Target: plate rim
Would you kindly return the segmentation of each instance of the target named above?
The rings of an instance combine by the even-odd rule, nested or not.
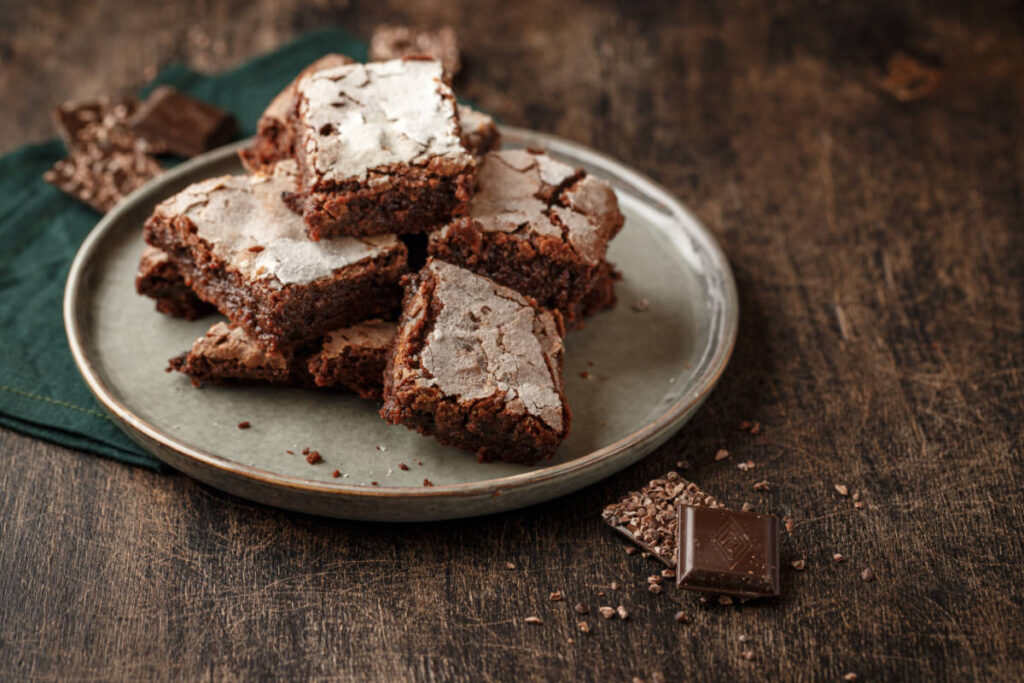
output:
[[[155,442],[160,448],[146,448],[167,465],[175,466],[160,453],[164,449],[230,477],[240,477],[253,484],[285,489],[295,493],[376,499],[410,498],[437,499],[493,494],[572,477],[574,473],[590,469],[645,443],[667,439],[666,431],[680,427],[690,411],[699,407],[717,384],[734,351],[738,332],[739,308],[737,285],[726,255],[710,230],[679,200],[657,182],[608,155],[559,136],[501,124],[500,131],[504,137],[540,141],[557,154],[559,149],[569,150],[574,156],[600,168],[613,167],[616,175],[651,196],[687,221],[695,234],[685,235],[699,241],[722,277],[724,314],[713,355],[694,388],[642,427],[602,447],[567,462],[531,469],[514,475],[430,487],[376,486],[338,482],[325,482],[272,472],[257,466],[244,464],[187,444],[138,416],[107,387],[86,352],[82,300],[85,276],[99,244],[134,203],[160,186],[170,183],[200,167],[222,161],[253,142],[250,138],[217,148],[178,165],[133,191],[92,228],[78,249],[68,273],[63,300],[63,316],[66,335],[77,369],[103,408],[115,418],[115,424],[137,431],[148,443]]]

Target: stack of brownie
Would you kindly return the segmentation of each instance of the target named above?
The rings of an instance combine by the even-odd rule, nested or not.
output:
[[[140,265],[137,290],[157,300],[160,312],[192,319],[216,309],[230,321],[215,324],[188,352],[171,360],[172,367],[190,376],[194,384],[272,383],[351,390],[366,398],[383,398],[382,417],[486,458],[529,464],[551,456],[569,433],[570,415],[563,391],[562,366],[565,330],[580,327],[584,317],[614,305],[615,270],[605,258],[607,245],[624,223],[611,187],[537,150],[501,150],[497,128],[489,117],[457,104],[438,60],[416,57],[362,64],[331,54],[308,67],[272,102],[261,119],[255,143],[240,155],[249,175],[213,178],[193,185],[158,205],[144,227],[148,246]]]

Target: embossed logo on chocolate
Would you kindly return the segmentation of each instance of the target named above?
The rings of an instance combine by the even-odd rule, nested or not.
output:
[[[737,522],[731,518],[722,523],[711,537],[711,545],[720,551],[729,564],[731,570],[743,559],[745,555],[752,547],[752,543]]]

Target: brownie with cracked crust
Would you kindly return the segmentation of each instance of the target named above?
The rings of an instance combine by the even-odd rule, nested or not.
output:
[[[335,53],[330,53],[318,59],[305,68],[274,98],[261,115],[257,125],[257,134],[251,146],[240,151],[239,156],[244,167],[251,172],[269,172],[277,162],[294,157],[294,144],[295,140],[292,116],[298,84],[301,79],[308,75],[322,70],[354,63],[349,57]]]
[[[294,346],[363,320],[392,317],[401,299],[400,277],[406,271],[407,249],[394,235],[343,237],[313,242],[307,239],[302,219],[286,207],[280,197],[294,186],[289,170],[294,164],[278,163],[273,175],[225,176],[199,182],[159,204],[145,226],[146,242],[168,253],[189,287],[202,299],[215,305],[229,320],[252,331],[260,344],[272,351]]]
[[[141,295],[154,299],[158,311],[165,314],[190,320],[194,320],[217,311],[215,307],[201,300],[185,283],[177,267],[162,250],[147,245],[143,252],[138,269],[135,283],[137,292]]]
[[[536,308],[534,300],[463,268],[432,258],[419,272],[406,278],[403,311],[384,375],[384,404],[379,414],[389,423],[402,425],[443,442],[476,453],[480,460],[497,459],[531,465],[553,455],[570,430],[570,412],[564,396],[562,371],[564,327],[559,313]]]
[[[467,211],[475,176],[475,162],[461,142],[456,103],[450,88],[441,79],[441,64],[435,60],[409,58],[398,60],[339,66],[309,74],[298,82],[295,117],[295,156],[300,172],[299,189],[287,198],[290,206],[304,217],[311,240],[341,235],[363,236],[390,233],[403,234],[430,231]]]
[[[277,384],[350,390],[365,398],[380,398],[388,348],[396,330],[395,323],[373,320],[329,333],[323,341],[300,349],[271,352],[261,347],[251,333],[244,328],[221,322],[216,324],[194,343],[191,350],[169,360],[170,367],[191,377],[193,384],[200,387],[203,383],[222,385],[251,384]]]
[[[584,303],[593,290],[609,304],[614,302],[612,269],[605,258],[608,243],[622,227],[623,221],[613,189],[606,183],[569,166],[540,151],[510,150],[488,153],[478,170],[478,190],[471,203],[470,215],[453,221],[430,236],[429,253],[433,256],[465,267],[535,299],[544,307],[560,311],[570,325],[578,324],[580,313],[595,307]]]

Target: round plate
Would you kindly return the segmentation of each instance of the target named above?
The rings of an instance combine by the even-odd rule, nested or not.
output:
[[[189,322],[156,313],[152,301],[136,294],[133,283],[143,245],[142,225],[157,203],[191,183],[217,175],[242,172],[235,153],[245,142],[219,149],[174,168],[132,194],[96,226],[81,247],[69,273],[64,302],[65,324],[75,361],[94,394],[131,438],[171,466],[210,485],[261,503],[319,515],[362,520],[415,521],[475,516],[530,505],[581,489],[639,460],[664,442],[694,414],[719,378],[733,349],[739,311],[734,280],[724,255],[707,230],[663,188],[606,156],[556,137],[505,126],[502,130],[505,149],[541,146],[557,157],[613,184],[627,222],[610,246],[609,257],[625,275],[617,287],[619,306],[589,319],[584,330],[568,333],[565,357],[566,394],[573,414],[571,434],[553,459],[531,468],[499,462],[480,464],[471,454],[436,443],[405,428],[387,425],[377,416],[378,405],[343,393],[276,387],[193,388],[185,375],[163,372],[169,358],[187,349],[217,318]],[[300,452],[307,447],[320,451],[325,461],[311,467]],[[641,298],[649,304],[643,313],[633,309]],[[238,430],[240,421],[250,421],[251,429]]]

